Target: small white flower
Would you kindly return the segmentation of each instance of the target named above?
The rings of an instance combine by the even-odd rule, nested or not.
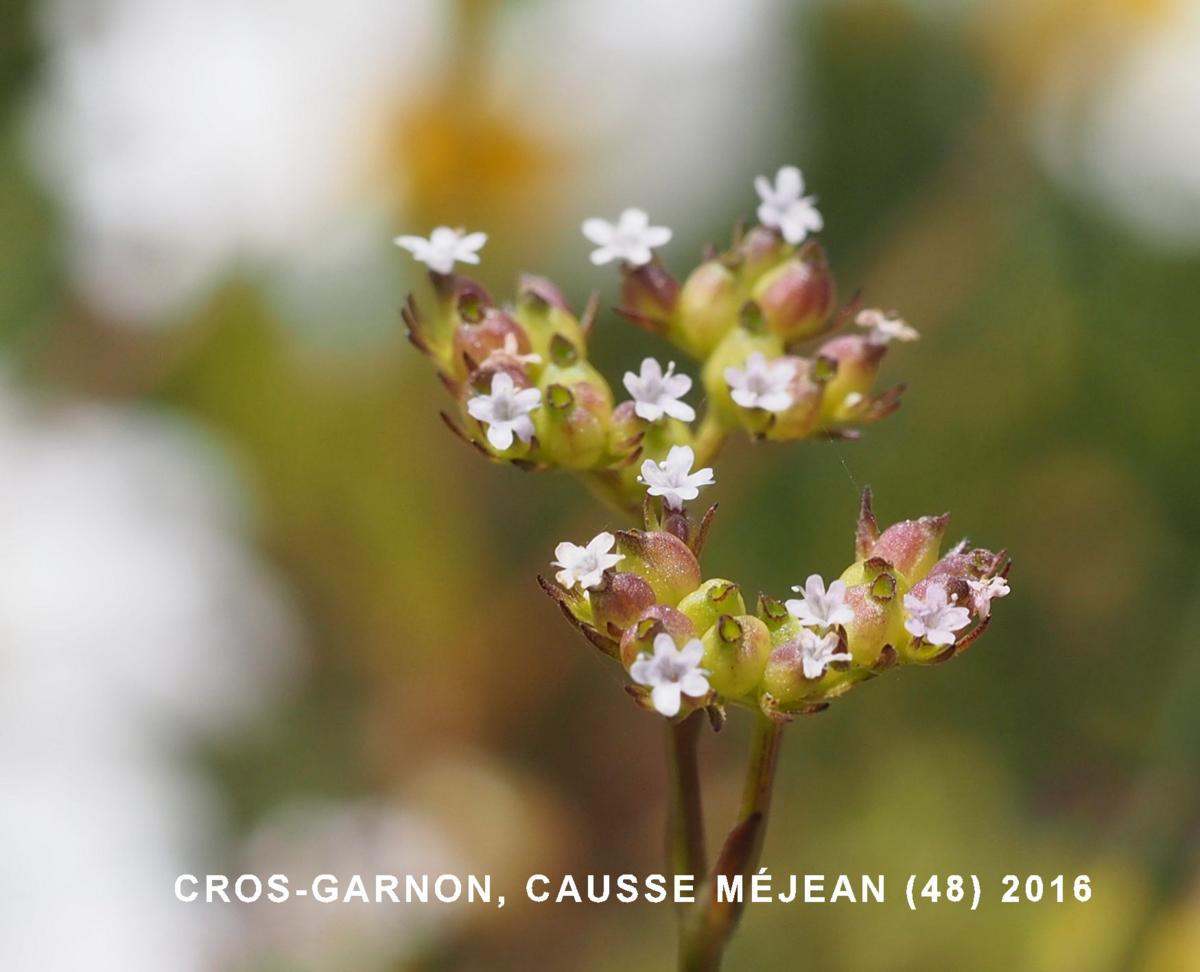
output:
[[[931,645],[953,645],[957,639],[956,632],[967,626],[971,620],[968,610],[953,603],[955,598],[948,599],[945,586],[938,584],[929,584],[923,598],[910,593],[905,595],[903,603],[908,616],[905,621],[905,629],[916,638],[922,638]]]
[[[886,313],[878,309],[865,309],[856,315],[856,324],[870,331],[867,337],[869,343],[877,345],[886,345],[894,340],[909,342],[919,339],[919,332],[893,313]]]
[[[398,236],[393,240],[396,245],[410,252],[416,260],[425,264],[436,273],[449,274],[456,262],[479,264],[478,252],[487,241],[487,234],[480,232],[468,233],[443,226],[434,229],[429,239],[410,235]]]
[[[623,383],[635,402],[635,413],[645,421],[656,422],[665,415],[690,423],[695,417],[694,408],[679,400],[691,389],[692,380],[688,375],[674,374],[675,362],[670,362],[665,373],[655,359],[647,357],[641,362],[640,374],[625,372]]]
[[[503,341],[503,354],[519,363],[529,365],[542,365],[542,357],[536,353],[520,354],[518,340],[514,333],[505,333]]]
[[[819,232],[823,227],[823,219],[815,205],[815,196],[804,196],[804,182],[800,170],[794,166],[785,166],[778,170],[773,184],[764,176],[756,177],[755,186],[762,201],[758,209],[758,218],[764,226],[779,229],[787,242],[794,245],[802,242],[810,232]]]
[[[568,542],[560,542],[555,549],[556,558],[552,565],[563,568],[556,573],[558,583],[568,589],[578,585],[587,591],[599,585],[604,571],[614,566],[623,559],[623,555],[610,553],[615,543],[615,536],[608,532],[601,532],[584,547]]]
[[[843,407],[847,409],[855,409],[863,403],[865,399],[862,393],[856,391],[848,394],[843,401]]]
[[[853,660],[849,653],[837,651],[840,640],[836,633],[830,632],[821,637],[806,627],[800,631],[799,642],[804,677],[808,679],[820,679],[829,663]]]
[[[690,446],[672,446],[665,460],[659,463],[649,458],[643,462],[638,480],[647,486],[649,495],[663,497],[667,508],[680,509],[685,502],[697,498],[700,488],[714,483],[713,469],[706,467],[693,473],[691,469],[695,461],[695,454]]]
[[[628,208],[623,211],[615,224],[601,218],[589,218],[582,223],[582,231],[585,237],[597,246],[590,258],[594,265],[608,264],[615,259],[623,260],[635,267],[643,266],[651,261],[653,248],[665,245],[672,237],[672,231],[666,227],[649,225],[648,213],[638,208]]]
[[[997,576],[982,581],[971,579],[966,582],[971,590],[973,606],[981,619],[985,619],[989,617],[991,600],[995,598],[1002,598],[1007,596],[1011,590],[1005,578]]]
[[[529,442],[534,434],[534,427],[529,415],[541,405],[541,391],[535,387],[516,390],[511,375],[505,372],[497,372],[493,377],[489,394],[477,394],[467,402],[468,413],[487,426],[486,435],[492,446],[500,452],[512,447],[514,436],[524,442]]]
[[[744,408],[757,408],[772,412],[785,412],[794,402],[789,386],[796,374],[795,362],[784,359],[769,362],[761,352],[755,352],[749,356],[743,369],[728,366],[723,374],[731,392],[731,396],[735,403]]]
[[[820,575],[814,574],[808,577],[804,588],[793,587],[794,592],[803,592],[802,598],[789,600],[784,604],[787,610],[801,625],[817,628],[826,628],[848,623],[854,619],[854,611],[845,604],[846,586],[841,580],[834,580],[827,588]]]
[[[681,649],[677,649],[671,635],[660,632],[653,640],[653,656],[643,651],[630,667],[630,675],[635,683],[652,688],[651,696],[655,709],[665,717],[672,718],[680,711],[683,695],[700,699],[709,693],[708,671],[699,667],[703,656],[703,645],[699,639],[691,639]]]

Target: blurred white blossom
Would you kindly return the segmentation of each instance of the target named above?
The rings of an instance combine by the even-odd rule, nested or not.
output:
[[[50,406],[28,403],[0,376],[0,774],[8,794],[0,810],[0,969],[143,971],[208,969],[226,937],[216,912],[181,907],[170,896],[174,876],[203,860],[220,825],[219,807],[205,780],[185,761],[196,742],[243,728],[279,695],[291,667],[296,625],[280,589],[247,543],[237,491],[220,453],[192,428],[151,412],[115,406]]]
[[[1036,143],[1042,160],[1067,189],[1093,201],[1147,239],[1172,247],[1200,247],[1200,69],[1200,6],[1186,3],[1167,6],[1154,21],[1129,32],[1121,49],[1098,65],[1094,50],[1082,43],[1068,56],[1061,57],[1039,101],[1035,122]]]
[[[410,191],[403,160],[388,143],[436,85],[453,73],[453,4],[423,0],[49,0],[44,29],[48,58],[34,118],[40,165],[65,210],[72,277],[86,299],[122,321],[155,322],[179,313],[234,267],[263,272],[289,313],[345,321],[336,301],[371,300],[388,319],[397,272],[382,243],[401,227]],[[695,185],[739,187],[764,142],[778,137],[771,99],[788,95],[790,119],[799,111],[791,85],[790,5],[780,0],[694,0],[683,18],[673,0],[535,0],[500,6],[485,68],[488,106],[534,137],[563,173],[562,204],[575,214],[611,210],[629,198],[653,198],[692,232],[705,226],[714,198],[695,206]],[[713,151],[714,144],[737,146],[737,152]]]

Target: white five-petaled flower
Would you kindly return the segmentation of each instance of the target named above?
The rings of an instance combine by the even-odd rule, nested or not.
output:
[[[956,632],[967,626],[971,620],[969,610],[954,603],[956,597],[948,598],[946,588],[940,584],[929,584],[923,598],[912,594],[905,594],[903,604],[908,616],[905,621],[905,629],[916,638],[920,638],[933,645],[953,645],[957,639]]]
[[[561,568],[556,574],[557,583],[568,589],[578,585],[586,591],[599,585],[604,571],[614,566],[623,559],[623,555],[610,553],[615,543],[615,536],[608,532],[601,532],[584,547],[567,541],[556,545],[554,566]]]
[[[441,226],[433,230],[429,238],[407,235],[398,236],[393,240],[396,245],[410,252],[416,260],[425,264],[436,273],[449,274],[456,262],[479,264],[478,252],[487,241],[487,235],[482,232],[467,233],[449,227]]]
[[[665,632],[657,634],[653,643],[653,656],[643,651],[630,667],[630,675],[635,683],[652,688],[651,696],[655,709],[668,719],[676,716],[682,707],[682,695],[701,699],[709,693],[708,671],[700,667],[703,654],[703,645],[699,639],[692,639],[678,650],[671,636]]]
[[[804,677],[808,679],[820,678],[829,664],[835,662],[852,661],[852,656],[847,652],[837,652],[840,640],[836,632],[829,632],[822,636],[806,628],[802,628],[799,637],[799,643]]]
[[[541,405],[541,391],[536,388],[516,389],[511,375],[505,372],[497,372],[493,377],[489,394],[478,394],[468,400],[467,407],[469,415],[487,425],[486,435],[490,444],[500,452],[512,447],[514,436],[524,442],[529,442],[534,434],[534,426],[529,414]]]
[[[783,412],[792,406],[794,400],[789,386],[796,374],[795,362],[783,359],[768,362],[762,352],[754,352],[747,360],[744,368],[727,367],[723,374],[731,392],[731,396],[735,403],[744,408],[757,408],[772,412]]]
[[[859,312],[855,324],[870,331],[867,337],[869,343],[877,345],[886,345],[895,340],[906,342],[915,341],[920,337],[919,332],[893,313],[886,313],[878,309],[866,309]]]
[[[712,469],[708,467],[692,472],[695,456],[693,449],[688,446],[672,446],[665,460],[659,463],[649,458],[643,462],[638,480],[647,486],[649,495],[663,497],[667,508],[680,509],[686,501],[695,499],[699,493],[699,488],[715,483]]]
[[[793,587],[794,592],[803,593],[801,598],[788,600],[785,604],[786,609],[801,625],[817,628],[826,628],[848,623],[854,619],[854,611],[845,604],[846,586],[842,580],[833,580],[827,589],[821,575],[813,574],[808,577],[804,588]]]
[[[626,208],[615,223],[595,217],[584,220],[582,230],[585,237],[597,246],[590,256],[591,262],[596,265],[608,264],[615,259],[622,260],[637,268],[651,262],[653,248],[665,245],[672,237],[672,231],[668,227],[650,225],[648,214],[640,208]]]
[[[665,374],[656,359],[647,357],[641,363],[640,373],[626,372],[623,381],[635,404],[635,413],[644,420],[654,422],[666,415],[688,423],[695,419],[695,411],[691,406],[679,400],[691,389],[692,380],[688,375],[674,373],[675,363],[670,361]]]
[[[995,598],[1002,598],[1007,596],[1011,590],[1005,578],[997,576],[982,580],[969,579],[967,582],[971,592],[973,605],[980,618],[985,619],[989,617],[991,600]]]
[[[756,177],[755,186],[762,201],[758,209],[758,217],[762,225],[780,230],[786,241],[793,245],[801,243],[810,232],[819,232],[823,227],[823,219],[815,204],[815,196],[804,196],[804,181],[800,170],[794,166],[785,166],[778,170],[773,183],[764,176]]]

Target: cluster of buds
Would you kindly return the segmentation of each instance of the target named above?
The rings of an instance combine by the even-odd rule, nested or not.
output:
[[[653,253],[672,238],[669,228],[652,225],[645,211],[628,208],[615,223],[590,218],[582,224],[596,264],[619,262],[622,281],[621,315],[667,339],[697,363],[704,395],[703,414],[683,399],[692,391],[693,377],[649,357],[622,379],[630,398],[618,404],[608,382],[588,361],[588,341],[598,311],[595,297],[577,317],[560,290],[545,278],[523,276],[514,302],[498,305],[478,283],[453,271],[456,262],[476,263],[487,237],[440,227],[429,239],[402,236],[395,241],[429,266],[435,301],[425,310],[410,299],[403,312],[412,342],[432,359],[457,408],[442,415],[452,430],[493,460],[535,469],[573,470],[618,508],[637,510],[648,464],[667,475],[692,475],[668,459],[686,455],[699,466],[711,460],[729,433],[741,427],[757,439],[854,438],[858,425],[879,420],[898,408],[902,385],[877,394],[873,387],[890,342],[918,337],[905,322],[877,310],[835,309],[835,285],[821,246],[806,238],[823,224],[796,168],[786,167],[772,180],[758,179],[759,225],[738,233],[726,254],[713,254],[680,283]]]
[[[960,543],[939,557],[949,516],[927,516],[879,529],[865,490],[856,531],[856,560],[831,584],[815,573],[786,601],[761,593],[750,608],[738,584],[723,578],[704,579],[697,559],[715,509],[694,525],[684,510],[664,504],[660,518],[649,500],[645,503],[645,529],[600,534],[585,547],[563,542],[556,550],[556,578],[539,577],[540,584],[587,639],[627,671],[631,696],[667,718],[682,718],[703,707],[718,719],[727,704],[758,708],[776,720],[818,711],[857,684],[899,665],[934,665],[966,650],[990,624],[992,600],[1008,595],[1008,556]]]

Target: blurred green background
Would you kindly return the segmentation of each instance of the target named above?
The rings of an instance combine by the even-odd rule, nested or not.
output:
[[[980,646],[952,665],[882,678],[789,730],[765,859],[774,872],[887,873],[886,906],[752,906],[729,957],[730,969],[912,970],[933,968],[1177,972],[1200,968],[1200,617],[1197,320],[1200,314],[1200,11],[1194,3],[1142,0],[754,2],[211,2],[7,0],[0,37],[0,455],[0,558],[5,801],[0,856],[14,863],[0,887],[0,964],[11,969],[583,969],[669,968],[674,932],[670,909],[623,905],[535,907],[517,901],[526,874],[659,870],[663,805],[661,725],[628,703],[616,674],[585,649],[533,583],[557,543],[620,525],[568,479],[485,465],[444,431],[438,381],[403,336],[397,307],[420,276],[389,238],[449,222],[489,231],[480,279],[507,294],[520,267],[553,275],[579,307],[593,290],[615,303],[616,277],[591,268],[578,221],[634,203],[677,231],[663,258],[681,275],[754,210],[753,177],[794,161],[819,199],[841,295],[899,311],[923,336],[889,356],[885,378],[911,385],[902,410],[854,444],[732,445],[717,463],[719,514],[705,556],[706,572],[779,593],[811,572],[836,575],[849,560],[858,493],[869,482],[882,521],[952,509],[952,531],[1013,555],[1013,593]],[[490,871],[509,896],[508,908],[200,908],[171,901],[175,873],[258,869]],[[711,839],[733,815],[747,726],[740,715],[703,742]],[[898,892],[908,873],[978,873],[991,893],[978,913],[945,903],[910,914]],[[999,905],[999,877],[1006,873],[1093,876],[1090,904]],[[594,353],[611,380],[660,344],[605,313]]]

